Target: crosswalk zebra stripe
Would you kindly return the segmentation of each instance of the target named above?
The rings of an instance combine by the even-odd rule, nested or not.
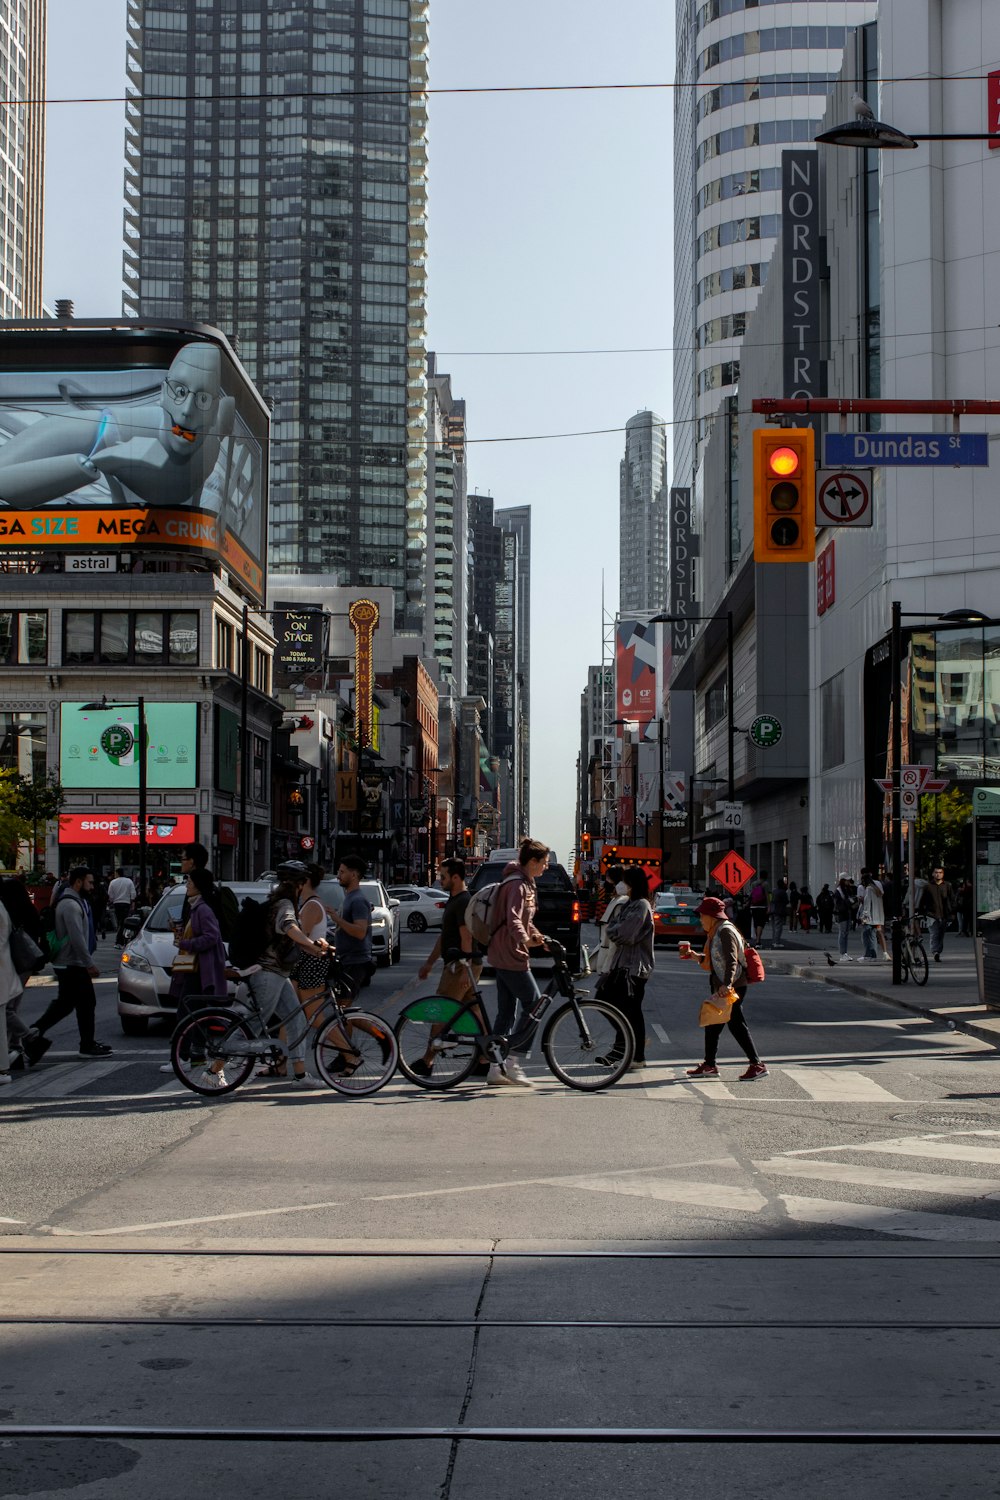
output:
[[[867,1102],[896,1101],[896,1096],[862,1073],[846,1069],[832,1069],[817,1067],[787,1067],[782,1070],[785,1076],[799,1086],[808,1097],[817,1101],[842,1102]]]
[[[1000,1242],[1000,1220],[975,1219],[946,1213],[920,1212],[864,1204],[780,1195],[790,1218],[795,1222],[810,1225],[829,1225],[918,1239],[990,1243]]]
[[[936,1195],[974,1198],[986,1201],[1000,1201],[1000,1182],[995,1179],[934,1174],[864,1166],[856,1163],[818,1162],[781,1157],[753,1163],[756,1169],[770,1175],[839,1183],[853,1187],[863,1186],[896,1191],[918,1191],[930,1196]]]
[[[767,1199],[755,1189],[740,1185],[676,1180],[672,1178],[651,1178],[645,1174],[632,1177],[613,1174],[553,1179],[561,1186],[589,1191],[646,1198],[696,1206],[702,1208],[738,1210],[746,1212],[757,1213],[767,1206]]]
[[[67,1097],[94,1082],[109,1079],[112,1074],[129,1065],[126,1061],[112,1063],[102,1060],[88,1064],[74,1067],[64,1074],[55,1075],[37,1090],[37,1097],[54,1099]]]
[[[993,1165],[1000,1165],[1000,1147],[966,1144],[964,1140],[931,1139],[920,1137],[912,1137],[893,1140],[855,1143],[835,1148],[840,1150],[941,1160],[965,1161]]]

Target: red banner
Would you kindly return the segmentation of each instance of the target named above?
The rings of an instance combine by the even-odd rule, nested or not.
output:
[[[1000,133],[1000,71],[993,71],[988,74],[988,113],[987,130],[992,134]],[[1000,149],[1000,140],[990,140],[989,149]]]
[[[656,627],[645,622],[621,618],[616,624],[616,718],[644,725],[656,716]],[[621,724],[617,735],[621,738]]]
[[[139,845],[139,818],[133,814],[112,814],[98,811],[82,814],[62,814],[59,819],[59,843],[66,845]],[[151,845],[181,845],[194,843],[196,835],[194,814],[164,814],[158,822],[156,814],[147,815],[147,843]],[[122,831],[128,819],[128,833]]]

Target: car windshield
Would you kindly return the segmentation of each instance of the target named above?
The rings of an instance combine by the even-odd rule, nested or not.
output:
[[[170,931],[171,921],[180,921],[186,890],[186,885],[179,884],[166,892],[153,909],[145,925],[148,931]]]
[[[370,902],[372,906],[384,906],[384,894],[379,884],[375,882],[367,882],[361,882],[359,889],[361,893]]]

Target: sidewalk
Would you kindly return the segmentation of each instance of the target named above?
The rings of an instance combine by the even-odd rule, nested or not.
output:
[[[766,934],[760,949],[766,969],[824,982],[847,991],[882,1000],[907,1011],[946,1023],[1000,1048],[1000,1012],[979,1004],[973,939],[947,932],[940,964],[931,960],[928,983],[922,987],[906,982],[894,987],[891,981],[892,966],[880,957],[876,962],[861,962],[862,943],[860,929],[851,932],[848,950],[852,963],[838,963],[838,933],[828,934],[792,932],[785,931],[783,947],[775,950]],[[832,967],[827,961],[827,953],[833,960]]]

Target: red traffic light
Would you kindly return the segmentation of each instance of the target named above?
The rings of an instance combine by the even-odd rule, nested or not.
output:
[[[772,474],[783,478],[790,477],[798,472],[801,462],[801,456],[794,448],[783,446],[771,450],[768,455],[768,467]]]

